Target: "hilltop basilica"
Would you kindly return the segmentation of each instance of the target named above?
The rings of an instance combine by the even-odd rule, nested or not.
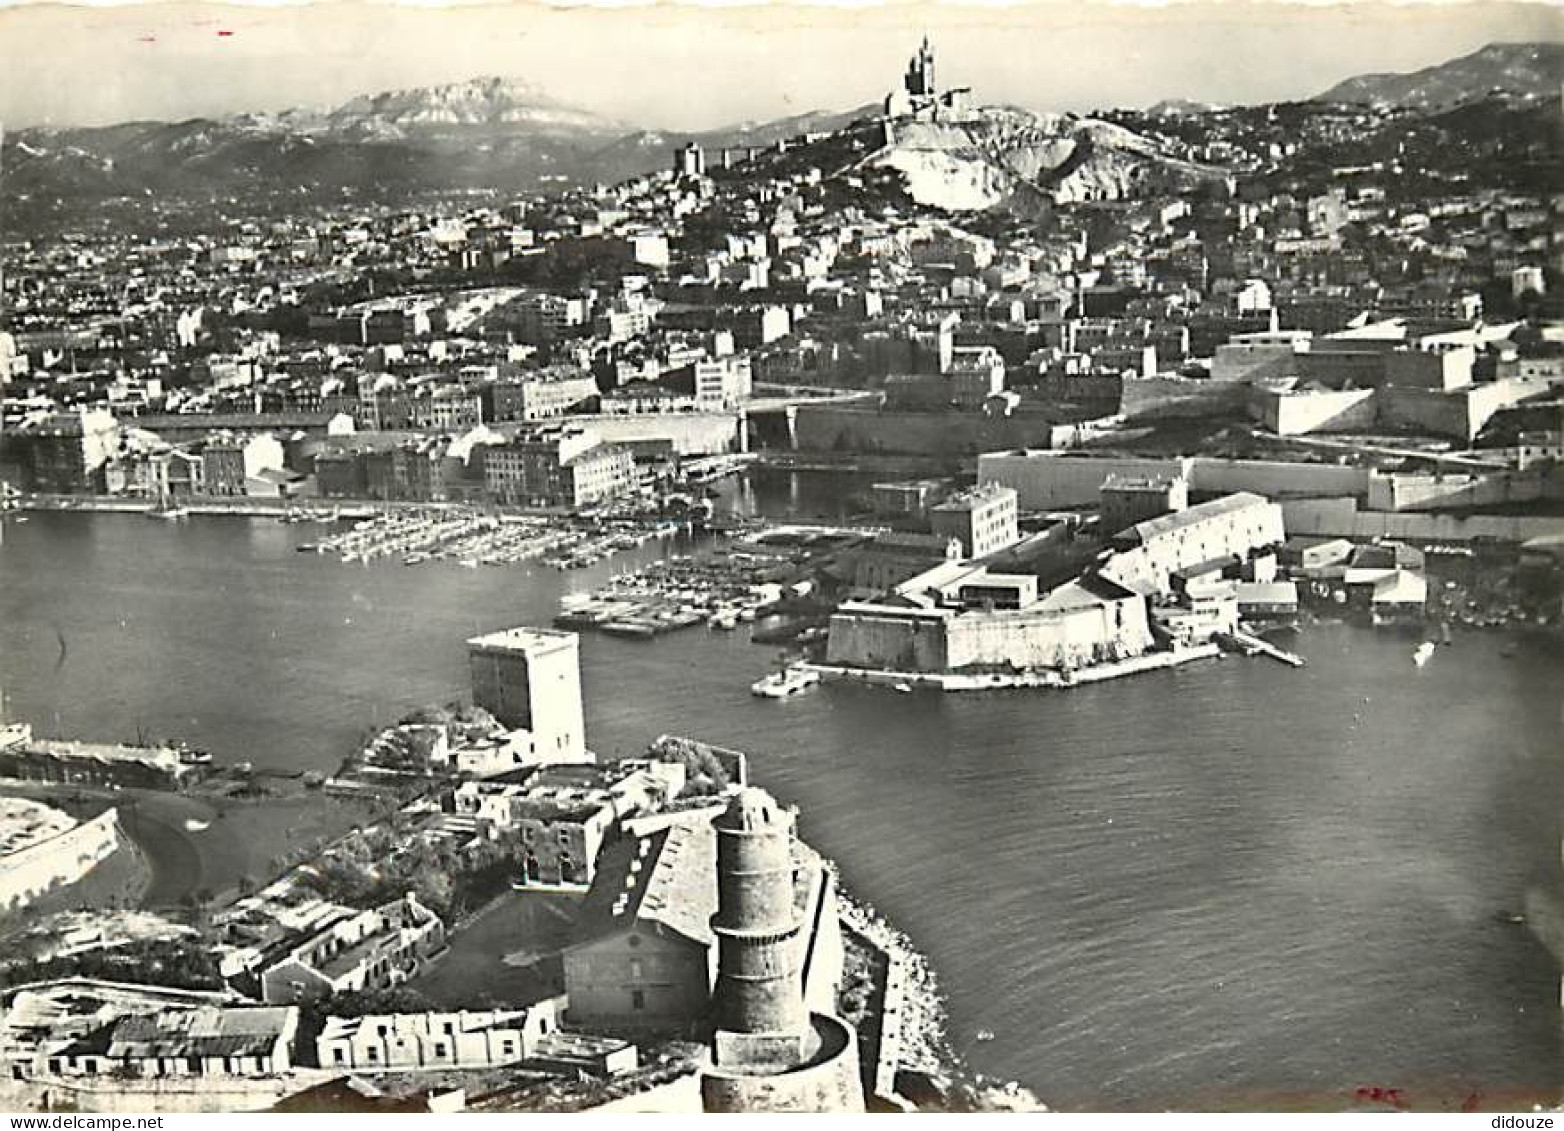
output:
[[[884,116],[888,119],[911,119],[927,121],[948,121],[965,119],[969,114],[968,97],[971,88],[960,87],[941,92],[936,87],[934,53],[926,35],[917,52],[908,63],[901,88],[891,91],[884,100]]]

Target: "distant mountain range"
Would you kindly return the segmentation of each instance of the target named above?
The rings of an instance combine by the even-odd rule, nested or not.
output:
[[[670,164],[674,148],[690,139],[708,148],[765,146],[800,133],[834,131],[867,111],[813,112],[776,120],[695,133],[653,132],[560,101],[518,78],[487,77],[459,83],[366,95],[329,110],[300,109],[173,122],[131,122],[107,127],[27,129],[6,134],[3,167],[7,197],[74,199],[152,193],[224,193],[277,188],[334,191],[345,188],[417,191],[446,188],[510,188],[521,193],[564,183],[615,181]]]
[[[1524,43],[1520,44],[1491,44],[1466,56],[1410,73],[1361,75],[1346,80],[1316,97],[1318,101],[1400,106],[1423,111],[1443,109],[1497,95],[1511,100],[1558,99],[1564,86],[1564,43]]]
[[[574,183],[611,182],[666,166],[678,144],[696,140],[716,159],[721,148],[770,147],[783,138],[836,133],[877,113],[873,105],[840,112],[821,111],[693,133],[648,130],[555,99],[520,78],[486,77],[464,82],[366,95],[333,108],[72,129],[35,128],[5,135],[3,194],[25,215],[115,196],[157,194],[248,195],[353,191],[393,193],[492,187],[522,193]],[[954,208],[985,207],[1020,196],[1068,201],[1204,180],[1216,172],[1180,161],[1137,133],[1088,118],[992,106],[964,126],[918,124],[882,146],[877,137],[840,156],[846,161],[901,171],[917,199]],[[1485,97],[1497,89],[1512,98],[1557,97],[1564,72],[1564,45],[1492,45],[1469,56],[1408,75],[1368,75],[1350,79],[1320,96],[1322,100],[1396,103],[1429,110]],[[1165,116],[1199,115],[1209,107],[1170,100],[1158,106]]]

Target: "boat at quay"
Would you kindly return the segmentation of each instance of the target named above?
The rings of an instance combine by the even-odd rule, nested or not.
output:
[[[792,665],[780,671],[769,674],[751,685],[752,694],[764,698],[781,699],[802,693],[821,682],[821,674],[814,669],[796,665]]]

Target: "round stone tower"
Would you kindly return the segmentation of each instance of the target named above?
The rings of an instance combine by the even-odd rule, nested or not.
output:
[[[711,923],[719,948],[718,976],[713,998],[716,1029],[727,1033],[801,1037],[809,1027],[800,971],[799,918],[795,906],[792,848],[794,817],[760,789],[749,788],[740,793],[717,821],[718,910]]]
[[[804,922],[795,898],[792,815],[761,789],[748,788],[739,793],[716,821],[718,908],[711,924],[718,941],[718,970],[713,999],[714,1027],[710,1057],[701,1074],[702,1108],[712,1112],[862,1112],[865,1105],[854,1028],[837,1018],[807,1009],[804,990]]]

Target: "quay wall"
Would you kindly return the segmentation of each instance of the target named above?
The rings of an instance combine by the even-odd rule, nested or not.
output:
[[[279,517],[292,510],[303,509],[318,512],[328,512],[335,506],[355,509],[371,507],[378,511],[425,504],[399,503],[382,501],[285,497],[245,497],[216,500],[189,497],[178,499],[178,506],[193,516],[242,517]],[[154,500],[143,497],[101,496],[63,496],[33,495],[22,500],[23,509],[38,511],[66,511],[149,514],[156,505]]]
[[[1182,666],[1191,663],[1220,657],[1222,648],[1214,642],[1191,646],[1178,646],[1166,651],[1152,651],[1125,659],[1095,664],[1066,673],[1054,671],[963,673],[931,673],[813,664],[807,665],[828,680],[874,686],[891,687],[901,683],[950,693],[1010,689],[1048,689],[1059,690]]]
[[[76,882],[120,847],[120,832],[116,811],[112,808],[65,831],[0,858],[0,910],[13,911],[25,906],[49,891]]]
[[[828,663],[870,668],[889,668],[905,671],[943,671],[948,669],[948,636],[944,619],[877,606],[845,606],[830,618],[827,654]]]
[[[946,659],[953,670],[979,665],[993,665],[1027,669],[1084,666],[1107,649],[1122,655],[1142,653],[1153,645],[1144,600],[1138,597],[1062,611],[976,612],[962,614],[951,621]]]

